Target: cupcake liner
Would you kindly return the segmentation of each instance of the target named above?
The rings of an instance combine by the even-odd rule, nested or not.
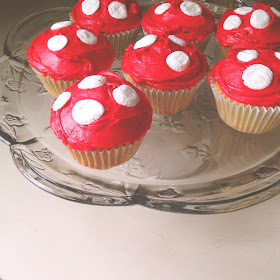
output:
[[[119,165],[131,159],[137,151],[142,141],[143,137],[140,140],[132,144],[122,145],[118,145],[114,147],[107,149],[96,149],[89,151],[84,151],[74,150],[67,146],[66,147],[74,159],[81,164],[88,167],[102,170],[111,168],[115,166]]]
[[[46,89],[50,94],[57,98],[63,91],[78,80],[69,81],[59,80],[55,81],[51,78],[49,76],[45,76],[34,68],[32,68],[34,72],[35,72]]]
[[[162,90],[149,86],[141,86],[135,83],[129,75],[123,73],[126,80],[130,82],[139,89],[145,93],[147,97],[150,101],[153,109],[153,113],[156,114],[166,115],[169,114],[174,114],[181,111],[185,109],[190,105],[194,98],[200,86],[205,79],[207,75],[206,75],[193,87],[189,91],[188,89],[168,90]]]
[[[128,46],[136,41],[138,33],[140,29],[140,27],[136,27],[136,28],[122,32],[119,33],[109,34],[104,33],[105,36],[110,42],[113,46],[114,54],[116,59],[117,58],[122,57],[125,51],[125,50]]]
[[[215,99],[218,112],[220,117],[226,124],[235,129],[239,131],[248,133],[253,134],[262,134],[270,131],[280,125],[280,106],[265,108],[267,107],[261,106],[262,107],[249,105],[237,102],[226,97],[218,90],[215,84],[213,79],[211,79],[210,83]]]
[[[225,59],[227,56],[228,52],[230,48],[231,47],[223,47],[217,39],[216,40],[218,45],[223,59]]]

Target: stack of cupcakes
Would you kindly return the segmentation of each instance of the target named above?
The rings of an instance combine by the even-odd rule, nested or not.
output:
[[[218,112],[222,120],[227,124],[238,131],[255,134],[259,134],[268,132],[280,125],[280,52],[278,51],[280,47],[280,12],[274,8],[263,4],[256,4],[252,7],[242,7],[235,9],[230,9],[226,10],[217,25],[216,37],[222,54],[224,58],[215,65],[210,72],[209,77],[210,84],[216,101]]]

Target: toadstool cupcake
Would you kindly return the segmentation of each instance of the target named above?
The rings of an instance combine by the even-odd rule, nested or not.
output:
[[[196,43],[203,52],[206,47],[214,26],[214,17],[209,10],[202,4],[189,1],[168,0],[162,3],[154,5],[146,12],[141,21],[142,28],[146,34],[163,35],[174,35],[186,41],[187,42]]]
[[[216,38],[222,54],[223,58],[225,58],[229,48],[267,48],[277,50],[280,46],[280,12],[274,8],[263,4],[258,3],[251,7],[242,7],[235,9],[227,9],[220,19],[217,25]]]
[[[121,62],[122,71],[126,79],[141,90],[145,92],[152,105],[154,114],[173,114],[183,110],[191,103],[199,87],[205,78],[208,67],[205,55],[193,44],[188,44],[183,40],[173,35],[162,37],[158,37],[155,35],[147,35],[135,43],[127,48],[124,56]]]
[[[97,28],[100,32],[102,32],[113,45],[115,56],[116,58],[122,56],[126,47],[135,41],[140,28],[140,22],[142,15],[142,10],[137,1],[131,0],[120,0],[116,1],[108,0],[80,0],[73,8],[71,12],[71,20],[89,30]]]
[[[49,93],[56,97],[66,88],[75,82],[95,73],[108,69],[114,61],[113,50],[111,43],[101,34],[95,31],[90,32],[77,24],[73,24],[69,21],[54,23],[52,27],[36,37],[32,42],[27,51],[27,57],[30,65],[38,76]]]
[[[64,143],[75,160],[86,166],[98,169],[107,169],[125,162],[129,160],[137,151],[142,140],[151,125],[152,117],[152,111],[150,103],[145,94],[126,81],[121,78],[113,72],[108,70],[95,75],[89,76],[67,88],[54,102],[51,111],[51,116],[50,125],[57,137]]]
[[[227,58],[220,61],[212,68],[209,75],[210,83],[216,102],[218,112],[222,120],[227,124],[238,131],[256,134],[268,132],[277,127],[280,123],[280,52],[276,52],[272,50],[260,49],[230,49]]]

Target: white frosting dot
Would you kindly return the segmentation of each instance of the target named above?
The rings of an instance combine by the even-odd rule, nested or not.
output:
[[[68,39],[63,35],[56,35],[52,37],[48,40],[47,47],[52,51],[58,51],[62,49],[67,45],[68,41]]]
[[[75,121],[79,124],[84,125],[88,125],[98,119],[104,114],[105,110],[102,104],[99,102],[92,99],[85,99],[77,102],[74,106],[72,110],[72,116]]]
[[[97,37],[92,33],[84,29],[81,29],[77,31],[77,37],[84,43],[90,45],[95,45],[97,42]]]
[[[71,25],[73,23],[70,21],[60,21],[62,22],[58,22],[54,24],[51,26],[51,30],[54,30],[66,27]]]
[[[60,94],[57,98],[53,104],[53,108],[52,106],[53,111],[56,111],[62,108],[69,100],[71,96],[71,93],[69,92],[64,92]]]
[[[144,37],[137,41],[134,45],[134,49],[143,48],[141,47],[146,47],[150,46],[154,44],[157,38],[157,36],[152,34],[148,35]]]
[[[128,107],[135,107],[138,103],[139,101],[139,97],[135,90],[131,87],[127,85],[120,85],[120,86],[113,90],[113,96],[116,102],[121,105]]]
[[[240,61],[244,62],[248,62],[259,57],[259,53],[255,50],[242,50],[244,51],[240,51],[237,55],[237,59]]]
[[[226,30],[231,30],[239,27],[242,23],[242,22],[239,16],[235,15],[231,15],[224,21],[223,26],[223,28]]]
[[[196,3],[195,3],[191,1],[185,1],[181,3],[180,8],[183,13],[189,16],[198,16],[202,14],[202,10],[201,6]]]
[[[279,12],[276,8],[272,7],[271,8],[271,9],[275,16],[276,15],[278,17],[280,17],[280,10]]]
[[[185,70],[189,67],[190,63],[190,60],[188,55],[182,51],[175,51],[173,52],[167,56],[166,61],[167,65],[173,70],[177,72],[181,72]]]
[[[166,11],[171,7],[171,4],[169,3],[164,3],[160,5],[155,8],[154,12],[155,14],[160,15],[164,13]]]
[[[113,1],[109,4],[108,9],[108,11],[111,16],[112,17],[116,19],[123,19],[127,18],[127,10],[125,5],[117,1]]]
[[[78,84],[78,88],[81,89],[85,89],[83,90],[89,89],[93,89],[102,86],[106,83],[106,78],[104,76],[98,75],[93,75],[85,78]]]
[[[186,41],[183,41],[185,40],[179,38],[174,35],[169,35],[168,38],[175,43],[181,46],[186,46]]]
[[[275,52],[275,56],[280,60],[280,52]]]
[[[234,10],[235,13],[241,15],[245,15],[249,13],[253,10],[251,7],[247,7],[243,6],[245,7],[240,7]]]
[[[86,15],[91,15],[95,13],[98,9],[100,5],[100,1],[98,0],[84,0],[82,3],[82,12]]]
[[[263,29],[269,25],[270,21],[270,17],[268,13],[263,10],[259,9],[253,12],[250,19],[250,24],[255,28],[259,29]]]
[[[242,78],[245,86],[246,86],[251,89],[256,90],[260,90],[268,87],[272,82],[273,77],[273,73],[267,66],[260,64],[254,64],[245,69],[243,73]]]

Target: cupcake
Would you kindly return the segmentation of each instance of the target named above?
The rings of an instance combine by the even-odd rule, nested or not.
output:
[[[239,131],[254,134],[259,134],[268,132],[277,127],[280,123],[280,52],[276,52],[272,50],[264,49],[238,49],[234,48],[229,50],[227,58],[219,61],[211,70],[209,75],[210,83],[216,102],[218,112],[222,120],[231,127]]]
[[[96,31],[89,31],[76,24],[73,24],[69,21],[65,21],[56,23],[48,30],[37,36],[32,42],[27,51],[27,57],[30,65],[38,76],[47,90],[55,97],[61,94],[63,90],[78,80],[81,80],[87,76],[92,75],[109,68],[114,60],[112,44],[100,33]]]
[[[122,71],[126,79],[145,93],[151,102],[154,114],[173,114],[183,110],[191,103],[199,87],[205,78],[208,67],[205,55],[199,50],[195,44],[188,44],[183,40],[173,35],[158,37],[155,35],[147,35],[135,43],[127,48],[124,56],[121,62]]]
[[[142,15],[142,11],[137,1],[131,0],[121,0],[117,1],[107,0],[80,0],[73,8],[71,12],[71,20],[89,30],[97,28],[100,32],[102,32],[113,45],[115,56],[117,58],[122,56],[126,47],[130,44],[136,41],[136,38],[140,28],[140,22]]]
[[[202,4],[189,1],[168,0],[162,3],[154,5],[146,12],[141,21],[141,23],[144,33],[158,35],[174,35],[179,38],[184,40],[184,41],[197,44],[202,52],[206,48],[212,31],[214,26],[214,17],[209,10]]]
[[[222,54],[223,58],[225,58],[229,49],[232,48],[264,48],[277,50],[280,46],[280,12],[274,8],[263,4],[258,3],[251,7],[242,7],[235,9],[227,9],[220,19],[217,25],[216,38]]]
[[[152,117],[152,111],[150,103],[145,94],[123,79],[111,71],[107,70],[96,75],[89,76],[67,88],[54,102],[51,111],[50,125],[56,135],[66,146],[68,150],[75,160],[86,166],[98,169],[107,169],[123,163],[127,161],[136,153],[143,138],[151,125]]]

